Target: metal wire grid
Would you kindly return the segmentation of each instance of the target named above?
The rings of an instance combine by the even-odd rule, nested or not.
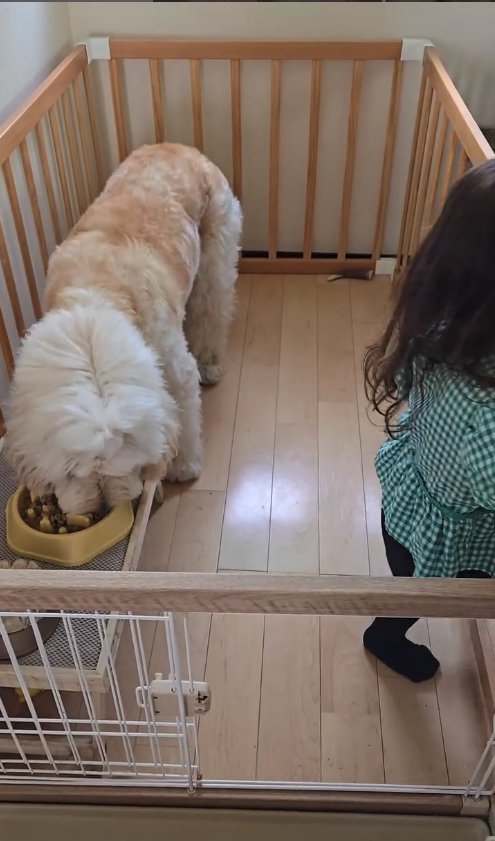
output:
[[[13,690],[0,690],[0,782],[60,784],[64,782],[121,786],[132,785],[150,785],[185,786],[192,792],[201,778],[197,717],[187,714],[186,692],[194,693],[187,619],[182,620],[185,668],[183,673],[175,618],[170,612],[159,615],[60,613],[26,611],[15,615],[27,620],[34,636],[49,688],[44,694],[50,698],[49,714],[40,712],[30,690],[26,669],[18,659],[4,622],[12,613],[0,611],[0,638],[6,649],[18,683],[18,692],[23,701],[18,703],[13,714],[11,706]],[[69,645],[79,685],[79,693],[64,692],[58,684],[37,620],[50,617],[59,617]],[[106,710],[102,715],[98,698],[88,681],[74,625],[82,621],[95,623],[105,660]],[[152,682],[144,640],[145,631],[152,632],[156,641],[159,630],[165,631],[163,649],[159,654],[164,669],[168,666],[173,688],[171,696],[175,714],[162,721],[156,712],[152,689]],[[470,781],[465,789],[455,789],[459,793],[476,798],[495,794],[493,779],[495,769],[495,719],[493,731]],[[453,792],[452,787],[380,786],[280,783],[276,788],[362,791]],[[130,641],[127,652],[138,680],[134,682],[117,662],[117,654],[108,643],[106,627],[110,620],[121,621]],[[224,787],[261,789],[274,783],[224,781],[214,782]],[[78,697],[78,711],[75,715],[73,700]],[[206,788],[212,781],[202,781]]]
[[[200,773],[197,718],[187,714],[180,654],[174,617],[169,613],[151,617],[126,614],[38,613],[28,611],[17,615],[27,619],[32,630],[50,689],[50,715],[38,712],[24,673],[3,622],[12,613],[0,612],[0,635],[17,678],[19,695],[23,700],[12,715],[0,691],[0,778],[2,782],[52,782],[58,778],[86,781],[90,779],[116,784],[126,779],[145,784],[151,780],[183,783],[192,791]],[[79,684],[80,704],[76,716],[71,708],[74,695],[63,692],[57,684],[49,657],[36,620],[59,616],[70,648]],[[150,622],[165,630],[166,644],[163,651],[163,665],[169,667],[175,715],[164,721],[158,719],[151,691],[151,681],[143,638],[143,631]],[[102,651],[106,656],[105,678],[108,688],[104,714],[100,710],[100,701],[89,684],[73,623],[81,621],[96,623]],[[138,677],[132,709],[134,715],[129,716],[129,686],[117,667],[116,656],[107,642],[106,624],[110,619],[122,621],[130,639],[129,654]],[[184,619],[186,673],[184,677],[190,692],[194,692],[187,623]],[[25,706],[25,714],[18,713]]]
[[[473,796],[477,799],[484,795],[494,796],[495,792],[495,782],[494,778],[495,770],[495,715],[493,721],[493,728],[484,750],[474,771],[466,791],[466,796]]]

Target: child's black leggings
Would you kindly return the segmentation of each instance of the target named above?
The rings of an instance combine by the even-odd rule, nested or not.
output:
[[[414,562],[411,554],[408,550],[389,535],[386,529],[384,515],[382,510],[381,519],[382,531],[387,559],[392,574],[396,577],[411,577],[414,573]],[[419,620],[416,618],[377,618],[374,623],[374,627],[381,626],[383,630],[387,629],[388,634],[397,634],[402,636]],[[461,571],[458,576],[460,578],[490,578],[488,574],[482,571],[473,569],[469,570]]]
[[[363,641],[366,649],[391,669],[414,682],[418,682],[431,679],[439,667],[439,662],[426,646],[415,644],[406,637],[406,633],[418,620],[414,618],[393,618],[377,617],[364,634]],[[382,530],[388,562],[393,576],[411,577],[414,573],[414,562],[410,552],[387,533],[382,512]],[[466,570],[458,574],[461,578],[490,578],[486,573],[476,570]]]

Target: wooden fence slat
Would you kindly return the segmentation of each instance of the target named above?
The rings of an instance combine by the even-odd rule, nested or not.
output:
[[[93,87],[91,79],[90,67],[86,67],[83,73],[83,80],[88,111],[94,157],[97,175],[98,189],[101,190],[104,182],[104,177],[100,146],[97,125]]]
[[[39,201],[34,178],[29,151],[27,143],[27,138],[20,143],[20,153],[24,175],[29,195],[41,256],[45,272],[48,262],[48,250],[46,238]]]
[[[70,89],[67,89],[62,96],[62,120],[68,145],[71,175],[75,186],[75,196],[78,208],[78,216],[81,215],[85,208],[85,199],[84,195],[79,152],[74,129],[72,106],[70,99]]]
[[[383,161],[379,196],[378,209],[376,221],[372,257],[375,262],[379,259],[382,251],[390,191],[391,179],[395,148],[401,96],[401,90],[403,74],[403,62],[395,61],[394,66],[391,90]]]
[[[342,195],[338,255],[338,259],[345,259],[347,249],[352,198],[357,140],[359,108],[363,74],[363,61],[354,61],[348,121],[347,148]]]
[[[421,111],[421,121],[416,144],[413,148],[414,158],[414,163],[411,184],[410,199],[406,212],[406,219],[403,248],[401,255],[400,270],[403,270],[407,265],[411,251],[411,240],[413,229],[413,225],[416,212],[419,182],[421,175],[426,141],[426,137],[430,116],[433,94],[432,86],[427,83]]]
[[[62,141],[57,112],[54,106],[48,114],[55,156],[65,212],[68,227],[72,228],[75,220],[73,213],[69,189],[67,173]]]
[[[114,114],[114,121],[117,140],[119,158],[121,162],[127,157],[128,151],[127,137],[124,113],[121,82],[121,68],[119,59],[112,58],[109,63],[110,75],[110,81]]]
[[[19,201],[11,164],[8,158],[2,165],[5,181],[18,241],[27,281],[34,313],[36,318],[39,319],[42,313],[39,295],[26,232]]]
[[[442,162],[444,156],[446,136],[447,135],[448,121],[445,112],[441,111],[441,126],[438,134],[434,157],[432,164],[432,172],[429,185],[429,189],[425,211],[425,219],[430,227],[434,221],[434,217],[437,201],[437,192]]]
[[[411,253],[414,254],[418,247],[422,231],[427,191],[429,182],[436,136],[440,111],[440,103],[436,97],[431,113],[427,131],[427,136],[423,158],[421,174],[418,188],[416,209],[411,240]]]
[[[321,61],[314,59],[312,63],[311,84],[310,117],[308,151],[305,213],[303,247],[303,255],[306,259],[311,258],[313,241],[314,214],[316,193],[316,186],[318,155],[321,94]]]
[[[2,312],[0,308],[0,347],[8,376],[11,377],[14,369],[14,359],[12,350],[9,339],[5,322]],[[4,420],[0,409],[0,424],[3,424]]]
[[[190,64],[190,77],[192,106],[194,146],[202,152],[204,147],[203,126],[202,103],[202,91],[201,68],[201,62],[197,59],[191,59]]]
[[[469,160],[466,152],[464,148],[461,148],[458,160],[456,172],[455,180],[458,180],[466,171],[468,166]]]
[[[75,81],[73,86],[76,110],[78,132],[80,140],[84,166],[85,177],[84,182],[87,203],[88,205],[98,192],[98,184],[95,170],[91,162],[91,151],[88,136],[88,122],[82,90],[83,84],[82,79]]]
[[[279,60],[271,61],[271,99],[270,122],[270,147],[269,170],[269,258],[273,259],[277,257],[278,241],[278,216],[279,194],[279,173],[280,139],[281,88],[281,64]]]
[[[425,105],[426,87],[427,78],[425,72],[423,72],[421,79],[415,123],[411,147],[410,159],[404,200],[403,209],[397,254],[397,265],[396,274],[400,271],[404,249],[405,235],[411,205],[412,193],[412,181],[416,165],[416,157],[415,152],[417,146],[423,115]]]
[[[25,325],[14,276],[8,251],[4,231],[0,220],[0,261],[9,298],[15,322],[18,335],[21,336],[25,333]]]
[[[231,61],[231,100],[232,122],[232,148],[233,170],[233,191],[237,198],[242,199],[242,130],[241,107],[241,66],[240,61],[235,59]]]
[[[149,59],[149,69],[151,86],[153,110],[153,115],[155,131],[155,139],[157,143],[163,143],[165,140],[165,126],[164,111],[163,90],[161,78],[161,65],[159,59]]]
[[[452,126],[450,136],[450,141],[448,145],[447,156],[444,171],[443,182],[441,196],[441,205],[443,206],[447,198],[451,186],[452,174],[456,156],[458,141],[454,128]]]
[[[37,148],[40,160],[43,178],[49,206],[54,235],[57,244],[60,243],[62,238],[55,195],[53,187],[51,172],[48,159],[42,124],[40,121],[35,127],[35,135]]]

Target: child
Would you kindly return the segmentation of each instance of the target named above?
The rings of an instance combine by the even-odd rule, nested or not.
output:
[[[371,405],[384,416],[388,438],[377,455],[376,467],[382,488],[382,529],[389,566],[394,576],[482,578],[495,576],[495,159],[470,170],[454,187],[439,218],[413,258],[401,282],[393,315],[381,339],[368,351],[365,361],[365,380]],[[411,643],[405,635],[417,619],[377,618],[364,634],[364,646],[387,666],[416,683],[431,678],[440,665],[428,648]],[[403,401],[408,401],[408,409],[394,425],[394,417]]]

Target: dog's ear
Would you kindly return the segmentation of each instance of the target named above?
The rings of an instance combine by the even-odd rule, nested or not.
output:
[[[158,463],[154,464],[149,464],[144,467],[141,472],[141,479],[144,481],[161,481],[165,476],[167,468],[167,462],[162,458]]]

